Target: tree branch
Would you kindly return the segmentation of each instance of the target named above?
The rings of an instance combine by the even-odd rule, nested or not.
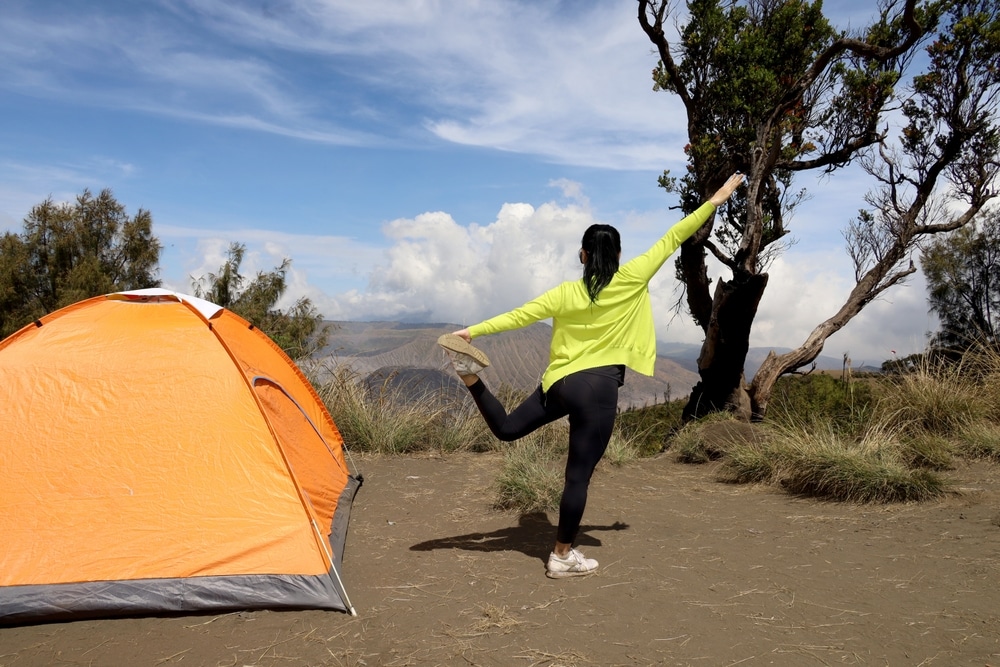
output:
[[[669,6],[669,0],[663,0],[659,3],[655,0],[638,0],[638,20],[645,33],[657,49],[660,60],[672,83],[671,88],[680,98],[686,109],[690,110],[692,103],[690,92],[684,87],[677,67],[669,51],[669,45],[663,30],[663,21]],[[651,12],[654,17],[654,23],[650,24],[648,16]],[[688,113],[689,118],[693,115]]]
[[[914,226],[914,231],[916,235],[925,235],[953,231],[962,227],[969,223],[979,212],[984,204],[996,195],[988,195],[982,203],[971,206],[959,216],[946,223]]]
[[[731,270],[736,271],[738,265],[733,259],[724,253],[710,240],[706,239],[703,244],[712,254],[717,260]]]
[[[796,104],[803,94],[829,66],[834,59],[843,53],[849,51],[859,56],[884,61],[891,59],[904,53],[914,45],[924,34],[923,27],[916,21],[915,14],[916,0],[906,0],[903,12],[903,20],[907,29],[904,39],[894,47],[881,47],[856,38],[843,37],[832,42],[828,48],[816,58],[811,67],[788,90],[785,96],[776,106],[768,122],[774,124],[788,109]]]
[[[803,171],[831,166],[848,162],[858,151],[872,145],[879,143],[885,139],[886,134],[869,133],[845,144],[839,149],[832,151],[812,160],[792,160],[788,161],[780,160],[775,163],[776,168],[784,168],[793,171]]]

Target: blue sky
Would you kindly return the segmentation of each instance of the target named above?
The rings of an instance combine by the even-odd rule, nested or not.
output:
[[[518,305],[558,282],[580,276],[575,254],[584,228],[595,221],[620,227],[626,258],[642,252],[679,216],[655,179],[664,170],[683,171],[684,113],[674,97],[652,91],[650,73],[657,61],[635,17],[635,1],[404,0],[376,3],[349,0],[117,0],[5,0],[0,7],[0,229],[19,231],[30,208],[49,197],[65,202],[83,191],[110,188],[131,213],[147,208],[162,244],[161,273],[165,286],[190,293],[192,279],[219,268],[230,241],[247,243],[246,271],[267,270],[291,257],[289,300],[307,295],[329,320],[399,319],[470,324]],[[813,196],[798,212],[792,227],[796,243],[773,267],[752,340],[753,345],[794,347],[841,305],[854,280],[841,232],[862,203],[866,184],[857,174],[845,173],[827,181],[802,180]],[[925,285],[919,275],[906,286],[894,288],[828,342],[824,354],[870,363],[920,350],[935,320],[927,314]],[[702,335],[686,315],[669,316],[677,288],[669,263],[652,285],[660,340],[699,343]],[[867,0],[828,3],[827,14],[840,26],[865,24],[872,10]]]

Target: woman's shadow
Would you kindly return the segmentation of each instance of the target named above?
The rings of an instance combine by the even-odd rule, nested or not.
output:
[[[428,551],[440,549],[460,549],[472,551],[519,551],[529,556],[547,561],[554,539],[555,528],[543,511],[520,515],[517,526],[504,528],[488,533],[480,532],[425,541],[411,546],[410,551]],[[625,530],[630,527],[621,521],[608,526],[597,526],[587,525],[581,526],[579,536],[576,543],[582,546],[601,546],[601,541],[589,535],[590,531]]]

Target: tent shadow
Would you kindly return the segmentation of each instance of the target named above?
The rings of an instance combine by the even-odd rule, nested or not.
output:
[[[518,551],[545,562],[552,548],[555,532],[555,527],[544,512],[533,512],[520,515],[517,525],[500,529],[490,532],[479,532],[430,540],[415,544],[410,547],[410,551],[430,551],[440,549],[460,549],[470,551]],[[626,530],[630,527],[621,521],[608,526],[582,525],[576,544],[580,546],[601,546],[601,541],[588,533],[595,531]]]

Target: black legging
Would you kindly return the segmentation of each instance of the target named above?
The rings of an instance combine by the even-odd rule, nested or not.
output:
[[[472,396],[489,427],[496,437],[504,441],[516,440],[553,421],[565,416],[569,417],[569,451],[566,466],[564,488],[560,504],[557,542],[572,544],[578,532],[586,504],[589,484],[593,471],[603,455],[610,440],[617,412],[618,382],[613,377],[582,371],[570,375],[556,382],[544,394],[540,387],[519,406],[508,415],[504,407],[489,391],[481,380],[469,387]]]

